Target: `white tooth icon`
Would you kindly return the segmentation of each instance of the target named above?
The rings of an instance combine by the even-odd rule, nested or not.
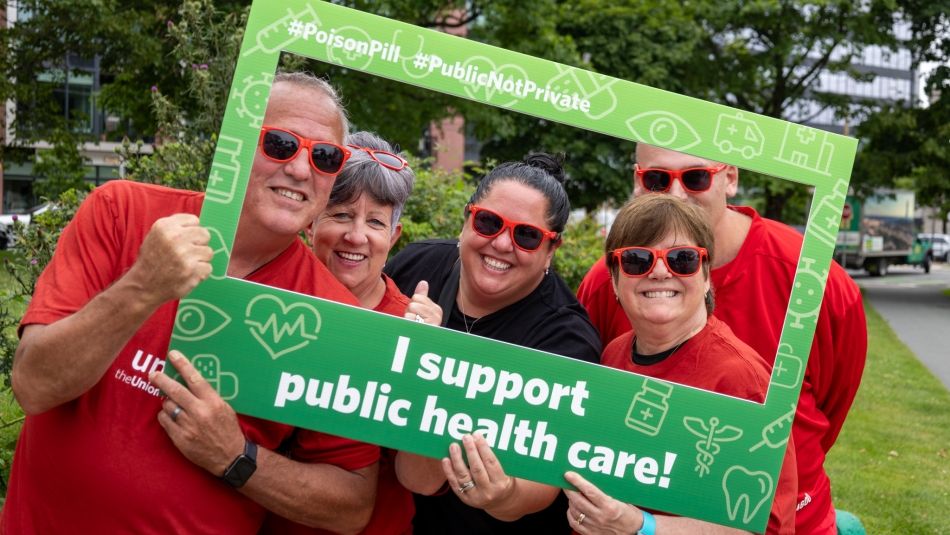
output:
[[[773,495],[773,482],[771,476],[763,471],[752,472],[741,466],[733,466],[726,471],[723,480],[723,489],[725,496],[727,511],[730,520],[736,520],[742,507],[742,522],[748,524],[756,515],[759,510]]]

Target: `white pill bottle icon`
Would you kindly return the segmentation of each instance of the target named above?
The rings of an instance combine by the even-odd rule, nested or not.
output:
[[[669,409],[668,400],[673,388],[671,384],[646,378],[641,389],[633,399],[625,419],[626,426],[651,436],[657,436]]]

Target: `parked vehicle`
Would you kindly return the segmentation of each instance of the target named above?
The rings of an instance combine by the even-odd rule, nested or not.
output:
[[[873,276],[884,276],[891,265],[911,265],[920,267],[928,274],[934,257],[930,242],[919,239],[914,218],[915,204],[914,192],[908,191],[886,191],[882,190],[864,201],[848,195],[835,250],[835,259],[843,266],[856,269],[863,269]]]
[[[50,208],[50,203],[45,203],[34,207],[24,213],[12,214],[4,214],[0,215],[0,249],[6,249],[13,245],[14,239],[13,227],[15,222],[19,222],[25,225],[29,224],[33,217],[46,211]]]
[[[4,250],[8,248],[12,242],[11,230],[5,223],[0,223],[0,250]]]
[[[925,242],[930,243],[933,253],[933,258],[937,260],[941,260],[945,262],[950,262],[950,235],[946,234],[932,233],[919,233],[918,238]]]

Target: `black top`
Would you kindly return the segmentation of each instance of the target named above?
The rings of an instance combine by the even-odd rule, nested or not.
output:
[[[503,309],[478,319],[473,326],[473,318],[464,318],[454,301],[458,286],[456,263],[459,257],[457,240],[429,240],[410,244],[388,262],[384,269],[404,294],[411,295],[420,280],[427,280],[430,288],[429,297],[443,306],[443,325],[465,333],[465,320],[472,334],[596,363],[600,361],[601,343],[597,332],[590,322],[587,313],[562,279],[553,273],[544,277],[540,285],[525,298]],[[567,520],[567,500],[563,493],[545,510],[526,516],[516,522],[502,522],[480,510],[464,505],[451,490],[438,496],[415,496],[416,512],[414,520],[414,534],[482,534],[571,533]]]

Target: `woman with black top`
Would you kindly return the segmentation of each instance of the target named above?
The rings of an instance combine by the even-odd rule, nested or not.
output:
[[[599,361],[600,345],[599,336],[571,290],[550,268],[571,208],[561,181],[564,175],[558,159],[546,154],[532,154],[522,162],[502,163],[483,178],[465,210],[465,220],[458,240],[432,240],[410,244],[387,264],[385,271],[404,292],[411,292],[420,280],[429,281],[429,297],[437,299],[444,312],[443,324],[448,328],[595,363]],[[474,434],[449,447],[448,458],[440,460],[400,452],[395,465],[401,482],[416,493],[415,533],[569,533],[571,529],[564,516],[566,501],[559,488],[505,475],[483,437]],[[472,475],[472,466],[485,469]],[[470,464],[462,461],[463,447]]]

